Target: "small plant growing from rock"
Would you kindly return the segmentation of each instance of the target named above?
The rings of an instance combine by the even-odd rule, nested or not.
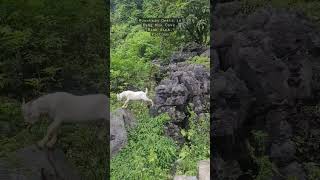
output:
[[[277,170],[274,164],[270,161],[269,157],[265,155],[266,148],[265,144],[268,137],[268,136],[269,135],[262,131],[259,130],[255,131],[255,130],[251,132],[253,141],[252,144],[253,144],[252,146],[248,140],[247,143],[247,147],[249,151],[250,155],[254,162],[258,167],[258,172],[256,173],[252,173],[252,177],[257,180],[266,180],[271,179],[275,172],[277,173]]]
[[[315,180],[319,179],[320,175],[320,165],[316,163],[310,162],[309,163],[305,163],[304,166],[304,167],[306,170],[308,177],[309,180]]]
[[[189,63],[194,64],[200,64],[205,66],[205,68],[210,69],[210,59],[207,57],[197,56],[195,56],[188,60]]]

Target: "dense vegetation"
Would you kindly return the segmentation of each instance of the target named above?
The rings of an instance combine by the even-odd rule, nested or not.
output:
[[[60,0],[56,1],[46,0],[0,0],[0,119],[0,158],[13,158],[10,153],[26,146],[30,146],[42,138],[47,128],[48,123],[44,121],[37,123],[28,133],[23,124],[23,119],[20,111],[22,96],[29,100],[50,92],[65,91],[77,94],[83,94],[100,92],[106,93],[106,76],[107,63],[106,58],[109,52],[109,26],[108,22],[109,16],[108,6],[105,1],[97,0]],[[103,179],[106,173],[107,143],[98,141],[95,134],[95,130],[90,127],[76,127],[65,125],[60,133],[57,147],[63,149],[68,159],[77,169],[85,179]]]
[[[156,59],[166,63],[169,56],[181,47],[190,42],[196,42],[203,45],[208,45],[209,37],[209,1],[203,0],[145,0],[143,1],[115,0],[111,2],[111,25],[111,110],[121,107],[122,103],[117,101],[115,94],[127,89],[138,90],[143,90],[147,87],[151,93],[149,96],[153,97],[155,84],[154,77],[158,67],[152,64],[152,60]],[[129,132],[128,145],[117,154],[111,161],[111,179],[117,180],[118,179],[172,179],[175,174],[186,175],[196,175],[198,161],[209,158],[209,116],[197,122],[195,115],[190,117],[190,129],[181,130],[188,142],[181,147],[169,137],[164,135],[164,126],[166,122],[170,121],[169,117],[164,114],[158,117],[152,118],[148,115],[148,110],[145,104],[137,102],[131,102],[128,107],[136,117],[137,121],[137,127]],[[176,31],[165,35],[152,35],[148,32],[144,31],[137,20],[140,17],[182,17],[184,20],[177,29]],[[196,57],[187,61],[190,63],[203,64],[209,68],[210,64],[208,58],[200,57]]]
[[[151,67],[151,61],[158,58],[165,59],[175,50],[182,46],[186,43],[191,41],[195,41],[201,44],[208,44],[209,38],[209,1],[195,0],[190,1],[184,0],[177,0],[173,1],[167,0],[149,0],[141,1],[115,0],[110,2],[112,7],[111,20],[112,25],[111,30],[111,91],[116,92],[130,87],[128,83],[136,86],[133,88],[141,88],[150,87],[150,81],[155,67]],[[140,17],[183,17],[185,20],[175,32],[164,36],[151,36],[151,34],[143,30],[137,19]],[[195,35],[194,31],[198,32]]]

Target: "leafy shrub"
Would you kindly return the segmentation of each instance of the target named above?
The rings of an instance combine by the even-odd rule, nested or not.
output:
[[[247,141],[247,147],[250,153],[250,155],[254,162],[257,166],[258,168],[258,172],[251,174],[254,179],[259,180],[268,180],[272,178],[275,172],[278,173],[276,166],[272,163],[269,157],[265,155],[266,147],[266,143],[268,136],[268,134],[260,130],[254,130],[250,133],[252,133],[252,142]]]
[[[310,180],[315,180],[319,179],[320,175],[320,165],[316,163],[310,162],[309,163],[305,163],[304,166],[307,172],[308,178]]]
[[[273,177],[274,173],[274,165],[271,161],[268,156],[260,156],[255,159],[256,164],[257,163],[259,171],[255,178],[257,180],[268,180]]]
[[[207,57],[197,56],[195,56],[188,60],[189,63],[195,64],[199,64],[203,65],[208,69],[210,69],[210,59]]]
[[[95,127],[82,127],[79,125],[75,127],[65,125],[61,130],[62,133],[57,145],[63,149],[67,158],[77,169],[81,174],[84,179],[96,180],[100,180],[105,178],[107,171],[107,164],[109,157],[109,146],[107,142],[98,139],[98,129]]]
[[[119,152],[111,161],[111,179],[117,180],[120,179],[126,180],[129,179],[151,179],[149,180],[158,179],[169,179],[170,175],[169,176],[170,170],[177,155],[177,145],[170,139],[164,136],[163,128],[163,124],[169,120],[168,115],[164,114],[155,118],[151,118],[145,113],[138,115],[139,120],[136,128],[129,132],[128,139],[128,143],[126,147]]]
[[[7,136],[5,137],[11,136],[16,133],[19,129],[23,127],[24,125],[23,121],[21,121],[21,105],[15,100],[3,97],[0,97],[0,136],[1,138]]]
[[[192,41],[196,42],[200,44],[204,44],[208,43],[209,31],[209,20],[210,14],[209,1],[197,0],[188,0],[190,1],[185,1],[184,5],[181,8],[182,13],[181,14],[184,19],[183,23],[181,25],[182,28],[186,37],[187,42],[188,41]]]
[[[4,129],[1,128],[8,128],[9,132],[5,131],[0,133],[0,159],[5,157],[10,158],[10,153],[15,151],[20,148],[33,144],[42,138],[45,133],[48,123],[43,121],[40,121],[33,126],[30,130],[30,132],[27,130],[21,113],[21,104],[15,100],[9,98],[5,98],[1,97],[0,100],[0,123],[7,126],[0,126],[0,131]]]
[[[122,90],[126,88],[130,85],[134,85],[136,87],[145,88],[148,81],[150,81],[151,75],[150,68],[151,70],[151,60],[155,58],[160,56],[159,38],[151,36],[149,32],[138,31],[130,33],[124,41],[124,43],[115,48],[111,53],[111,80],[110,78],[111,86],[111,91],[117,91]]]
[[[182,175],[195,176],[197,173],[197,165],[200,160],[209,159],[210,155],[210,124],[209,115],[207,114],[206,118],[197,119],[195,114],[191,111],[191,116],[189,120],[190,124],[188,130],[182,130],[181,133],[188,141],[181,149],[179,155],[179,159],[177,160],[178,164],[177,163],[176,173]]]
[[[75,0],[59,1],[40,0],[26,1],[19,0],[15,1],[6,0],[2,0],[0,4],[0,66],[1,70],[0,75],[0,95],[12,94],[16,97],[27,96],[36,96],[44,92],[50,92],[63,89],[65,91],[71,90],[89,92],[93,89],[103,91],[105,88],[104,84],[105,78],[101,75],[105,74],[106,64],[104,59],[108,51],[108,31],[106,18],[109,14],[105,7],[104,1],[88,1],[84,2]]]

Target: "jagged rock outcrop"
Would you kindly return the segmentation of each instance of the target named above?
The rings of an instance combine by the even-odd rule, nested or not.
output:
[[[150,115],[155,116],[161,113],[167,112],[171,118],[171,120],[165,127],[165,131],[166,135],[171,137],[176,141],[183,145],[185,139],[180,133],[181,128],[186,128],[188,125],[188,119],[189,115],[188,107],[198,115],[209,112],[209,103],[210,99],[209,92],[210,87],[209,72],[203,65],[192,64],[185,62],[195,56],[210,57],[210,49],[195,43],[189,43],[176,52],[166,61],[154,60],[153,63],[160,67],[160,73],[162,76],[157,80],[158,84],[155,89],[156,92],[154,100],[155,106],[150,109]],[[169,62],[169,64],[161,64],[161,62]]]
[[[110,153],[111,157],[112,157],[120,151],[127,143],[127,132],[129,129],[134,127],[136,123],[136,121],[133,115],[129,110],[120,108],[111,113],[110,120]]]
[[[24,180],[67,180],[78,180],[82,178],[79,175],[74,169],[67,161],[62,150],[58,149],[51,150],[43,149],[39,149],[37,146],[33,145],[18,150],[14,153],[10,154],[8,158],[0,160],[0,179],[7,180],[17,180],[15,179]]]
[[[211,33],[214,38],[212,46],[216,62],[214,63],[219,65],[213,69],[213,83],[212,87],[213,95],[212,101],[214,108],[211,116],[212,120],[214,145],[216,152],[213,153],[221,157],[227,164],[235,161],[243,171],[253,170],[257,172],[257,166],[250,155],[246,142],[252,142],[252,131],[259,130],[267,133],[267,139],[264,145],[266,148],[265,152],[276,165],[279,170],[285,176],[295,169],[299,174],[298,179],[304,179],[306,173],[299,162],[303,161],[320,160],[320,158],[311,147],[306,150],[309,154],[302,154],[298,152],[306,147],[307,143],[302,143],[300,138],[307,139],[309,133],[320,130],[319,115],[315,113],[305,116],[306,107],[315,107],[319,101],[320,49],[320,36],[314,25],[305,16],[298,12],[264,7],[248,15],[242,14],[240,1],[217,4],[212,20],[213,28]],[[320,133],[312,133],[320,139]],[[214,177],[220,177],[218,172]]]
[[[166,134],[171,137],[178,142],[183,143],[184,139],[180,133],[181,128],[186,128],[188,124],[188,115],[189,117],[188,106],[198,115],[209,112],[209,103],[210,99],[209,92],[210,87],[209,74],[208,69],[207,71],[203,65],[192,64],[184,62],[174,63],[169,65],[167,69],[168,78],[162,79],[155,89],[156,95],[154,100],[155,106],[151,108],[150,113],[154,116],[161,113],[167,112],[171,118],[171,121],[166,125],[165,130]],[[193,52],[195,56],[202,53]],[[185,56],[181,57],[185,59]]]

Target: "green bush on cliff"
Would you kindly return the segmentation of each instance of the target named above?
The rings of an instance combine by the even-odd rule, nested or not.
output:
[[[181,131],[182,135],[188,140],[182,147],[179,153],[179,157],[177,161],[176,173],[181,175],[196,176],[198,171],[197,166],[198,162],[202,160],[210,159],[210,121],[209,114],[206,114],[206,116],[198,119],[193,111],[191,112],[191,116],[189,120],[189,129]]]
[[[137,127],[130,132],[129,133],[127,146],[118,153],[111,161],[111,179],[114,180],[123,179],[121,180],[138,179],[156,179],[161,180],[170,179],[170,171],[176,158],[177,154],[177,145],[169,138],[164,136],[163,126],[169,119],[168,115],[164,114],[155,118],[150,118],[146,113],[138,115]]]

